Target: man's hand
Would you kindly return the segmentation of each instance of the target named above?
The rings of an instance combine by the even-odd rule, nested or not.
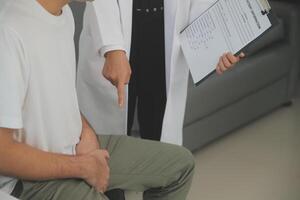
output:
[[[90,185],[95,188],[98,192],[102,192],[102,193],[106,192],[107,188],[109,184],[110,171],[108,163],[109,159],[109,153],[105,150],[96,150],[86,155],[84,155],[83,172],[84,170],[83,175],[84,174],[82,178]]]
[[[243,58],[246,56],[244,55],[246,54],[242,53],[238,56],[235,56],[231,53],[226,53],[222,56],[220,57],[219,62],[217,66],[216,71],[219,75],[223,74],[224,72],[231,68]]]
[[[86,182],[92,186],[99,192],[103,193],[107,190],[109,178],[109,171],[110,171],[108,163],[109,159],[109,155],[108,151],[104,150],[100,150],[100,146],[96,135],[94,131],[86,119],[83,115],[81,115],[82,121],[82,131],[80,141],[76,146],[76,156],[80,157],[84,160],[81,162],[83,170],[84,171],[82,177]]]
[[[105,54],[106,60],[103,69],[102,73],[104,77],[108,80],[117,88],[118,96],[118,103],[120,107],[123,107],[125,102],[125,87],[129,82],[131,74],[131,68],[125,52],[121,50],[117,50],[115,51],[111,51]]]

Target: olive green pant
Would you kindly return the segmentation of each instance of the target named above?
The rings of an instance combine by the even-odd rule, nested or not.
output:
[[[102,149],[107,149],[110,154],[109,166],[111,171],[110,178],[109,190],[117,188],[127,190],[139,191],[144,192],[144,200],[185,200],[192,181],[194,169],[194,159],[191,153],[184,148],[178,146],[151,141],[132,138],[125,136],[100,136],[99,140]],[[41,182],[22,181],[23,188],[19,198],[23,200],[109,200],[105,195],[97,192],[83,180],[73,179],[67,179],[63,180],[57,180]]]

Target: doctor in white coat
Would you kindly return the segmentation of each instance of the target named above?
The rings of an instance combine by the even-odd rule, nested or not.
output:
[[[83,29],[80,40],[77,87],[78,87],[79,102],[82,112],[98,134],[126,134],[127,130],[128,92],[127,84],[129,80],[131,71],[128,60],[130,55],[132,36],[132,26],[133,0],[97,0],[87,4],[84,17]],[[161,141],[174,144],[182,145],[183,139],[182,134],[188,83],[189,71],[187,64],[182,53],[179,38],[179,34],[187,25],[212,4],[216,0],[164,0],[165,36],[165,51],[166,95],[167,99],[162,127]],[[229,53],[222,55],[217,68],[217,72],[221,74],[239,61],[240,57],[236,57]],[[110,52],[121,53],[115,50],[124,50],[125,59],[112,60],[106,55]],[[118,101],[120,105],[124,105],[123,109],[117,106]],[[100,75],[102,70],[104,75]]]

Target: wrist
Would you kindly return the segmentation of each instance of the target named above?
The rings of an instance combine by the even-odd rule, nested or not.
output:
[[[86,165],[90,162],[88,156],[81,155],[79,156],[74,156],[73,159],[73,173],[74,173],[73,177],[75,178],[86,179],[88,175],[87,176],[88,172]]]
[[[126,52],[123,50],[111,50],[113,51],[108,51],[106,54],[105,52],[105,56],[104,54],[105,58],[109,58],[117,56],[122,56],[126,55]]]

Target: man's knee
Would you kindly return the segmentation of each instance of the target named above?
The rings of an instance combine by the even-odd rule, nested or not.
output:
[[[190,151],[183,147],[178,146],[174,145],[166,145],[163,152],[166,152],[165,160],[160,168],[164,168],[164,171],[162,172],[167,179],[167,186],[172,186],[176,185],[176,187],[190,184],[193,176],[194,175],[195,163],[194,157]]]
[[[163,151],[161,151],[166,153],[167,160],[171,162],[169,163],[176,163],[176,165],[172,165],[172,167],[171,171],[182,171],[180,172],[187,171],[194,171],[195,165],[195,160],[193,154],[187,149],[183,147],[175,145],[174,145],[167,144],[163,145]]]
[[[190,171],[193,171],[195,167],[195,160],[193,154],[187,149],[183,147],[178,147],[177,154],[178,155],[176,155],[179,161],[179,162],[183,163],[184,168],[185,168]]]

